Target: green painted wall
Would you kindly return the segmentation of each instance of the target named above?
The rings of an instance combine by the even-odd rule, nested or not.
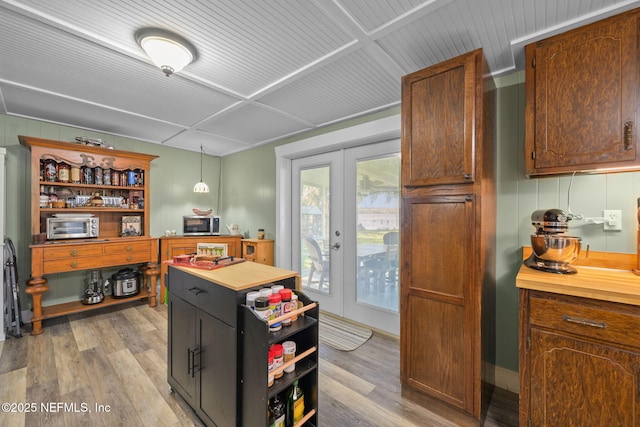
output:
[[[398,107],[375,114],[299,135],[219,159],[204,157],[204,179],[212,191],[207,195],[195,195],[191,188],[199,179],[199,154],[129,139],[32,120],[0,115],[0,146],[7,147],[7,235],[13,239],[18,249],[21,278],[28,277],[30,258],[28,249],[29,229],[28,170],[28,150],[18,144],[17,135],[21,134],[70,141],[77,136],[103,137],[117,148],[160,155],[152,164],[151,178],[152,182],[152,234],[159,237],[167,229],[179,230],[181,217],[195,207],[218,209],[224,223],[238,222],[245,236],[255,237],[258,228],[265,228],[268,238],[275,238],[275,147],[399,113]],[[530,223],[530,215],[535,209],[553,207],[568,209],[567,199],[570,177],[527,179],[524,174],[523,148],[524,140],[524,74],[520,72],[496,80],[498,88],[498,158],[497,277],[497,366],[513,371],[518,371],[518,302],[515,278],[521,263],[521,246],[530,244],[529,237],[533,229]],[[570,234],[580,236],[592,250],[628,253],[635,253],[636,201],[640,194],[640,173],[621,173],[605,175],[577,175],[573,181],[571,196],[571,211],[590,217],[602,216],[602,209],[623,209],[623,231],[605,233],[600,226],[581,221],[571,225]],[[44,301],[45,305],[78,298],[84,287],[81,275],[60,275],[49,276],[51,288]],[[221,204],[218,208],[218,175],[220,171]],[[30,301],[23,297],[24,305],[29,307]]]

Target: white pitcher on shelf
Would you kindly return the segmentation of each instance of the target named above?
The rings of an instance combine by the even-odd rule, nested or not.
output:
[[[240,231],[239,224],[235,223],[233,223],[231,224],[226,226],[228,230],[231,235],[237,235],[241,234]]]

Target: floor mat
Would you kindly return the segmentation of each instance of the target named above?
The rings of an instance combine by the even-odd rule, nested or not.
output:
[[[366,342],[370,338],[372,334],[371,330],[353,324],[332,316],[321,314],[319,325],[319,341],[336,349],[344,351],[353,351]]]

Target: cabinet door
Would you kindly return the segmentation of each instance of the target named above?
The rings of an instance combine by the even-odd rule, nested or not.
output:
[[[549,39],[527,47],[527,117],[526,162],[528,175],[630,165],[636,162],[638,134],[636,113],[638,85],[638,24],[637,13],[630,17],[616,18],[591,25],[575,31]]]
[[[196,324],[196,308],[183,300],[172,295],[169,300],[169,340],[168,344],[169,348],[168,355],[169,381],[172,386],[177,388],[180,393],[192,407],[195,403],[195,392],[196,390],[195,373],[192,367],[195,359],[196,342],[195,338],[196,334],[195,328]]]
[[[477,61],[482,57],[481,51],[477,50],[429,68],[404,76],[402,80],[402,182],[404,186],[420,186],[446,184],[472,183],[475,179],[474,158],[474,121]]]
[[[469,412],[474,413],[474,384],[479,374],[478,367],[474,365],[474,360],[479,360],[479,354],[474,354],[478,346],[479,330],[475,308],[479,303],[475,290],[473,267],[476,257],[475,244],[474,197],[462,195],[405,199],[403,213],[402,275],[401,346],[401,377],[404,384],[446,401]]]
[[[635,420],[640,419],[640,401],[637,388],[640,365],[640,355],[603,345],[599,345],[536,329],[531,329],[531,421],[528,425],[541,426],[626,426],[636,425]]]
[[[237,404],[238,400],[237,389],[238,374],[237,369],[236,330],[218,319],[201,311],[198,311],[198,321],[197,336],[200,344],[196,370],[199,371],[197,388],[198,392],[198,414],[203,418],[209,418],[217,427],[237,426]]]

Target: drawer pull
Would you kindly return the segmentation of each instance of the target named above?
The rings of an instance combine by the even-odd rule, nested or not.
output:
[[[127,256],[127,261],[132,261],[133,257],[131,256]]]
[[[193,294],[197,295],[201,293],[205,292],[205,291],[196,287],[194,287],[187,290],[193,293]]]
[[[78,255],[78,251],[74,249],[75,250],[71,250],[70,253],[71,256],[76,256]]]
[[[567,315],[563,315],[563,321],[579,324],[584,326],[588,326],[603,329],[607,329],[607,324],[604,322],[600,322],[588,319],[579,318]]]
[[[73,262],[72,261],[70,265],[72,268],[76,268],[78,266],[78,262],[74,261]]]
[[[126,251],[130,252],[132,251],[132,247],[133,246],[129,245],[126,247]]]

